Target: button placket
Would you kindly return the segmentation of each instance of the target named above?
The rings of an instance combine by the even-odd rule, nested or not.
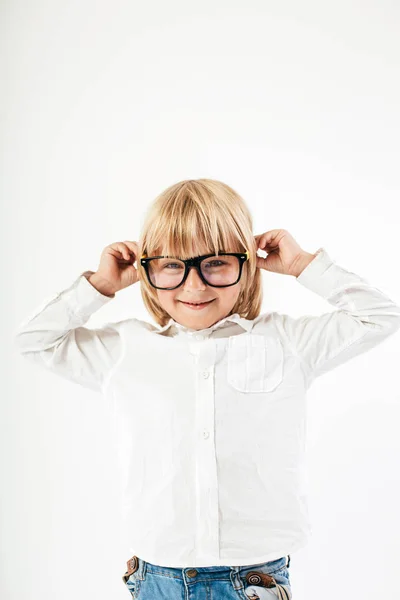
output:
[[[198,555],[200,559],[206,559],[210,556],[219,555],[219,518],[217,468],[214,437],[214,367],[216,360],[216,344],[214,339],[208,339],[198,345],[198,354],[196,384],[196,406],[195,419],[196,445],[196,464],[197,488],[196,503]]]
[[[201,373],[201,378],[205,380],[209,379],[209,381],[203,383],[203,389],[200,384],[199,388],[203,390],[204,397],[209,398],[213,406],[214,400],[214,387],[212,382],[209,378],[212,371],[213,372],[214,367],[213,366],[208,369],[203,370]],[[211,415],[207,408],[207,400],[205,404],[206,410],[202,421],[203,425],[202,436],[204,441],[210,438],[210,431],[213,431],[214,427],[214,416],[212,413],[212,421],[211,419]]]

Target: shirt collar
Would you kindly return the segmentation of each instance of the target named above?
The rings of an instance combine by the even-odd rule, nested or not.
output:
[[[206,334],[210,333],[214,330],[221,327],[228,326],[230,322],[235,322],[248,332],[250,332],[253,326],[253,321],[241,317],[237,312],[222,319],[214,324],[208,328],[201,330],[201,333]],[[154,332],[160,334],[165,332],[171,328],[175,328],[178,330],[191,334],[196,332],[200,333],[200,331],[193,329],[187,327],[177,322],[171,317],[166,325],[160,329],[155,329]]]

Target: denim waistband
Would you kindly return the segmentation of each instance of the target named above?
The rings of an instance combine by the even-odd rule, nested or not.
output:
[[[144,579],[146,572],[153,573],[163,576],[184,580],[190,580],[194,571],[196,572],[196,580],[208,580],[227,579],[231,578],[233,574],[244,577],[248,571],[258,571],[266,574],[275,572],[285,567],[288,567],[290,563],[290,554],[274,560],[266,562],[240,566],[218,566],[196,567],[168,567],[152,564],[137,556],[138,566],[135,576],[139,579]]]

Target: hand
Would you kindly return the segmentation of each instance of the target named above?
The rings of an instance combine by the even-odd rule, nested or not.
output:
[[[106,246],[102,252],[99,265],[97,271],[91,277],[89,282],[98,284],[106,295],[111,295],[137,282],[138,280],[138,274],[137,269],[134,265],[138,257],[138,247],[137,242],[131,241],[116,242]]]
[[[262,234],[254,236],[257,246],[257,248],[267,252],[267,256],[264,258],[257,255],[257,267],[263,269],[273,272],[298,277],[300,274],[316,255],[304,251],[289,232],[283,229],[273,229]]]

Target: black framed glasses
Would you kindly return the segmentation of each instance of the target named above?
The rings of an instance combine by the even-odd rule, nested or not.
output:
[[[249,259],[249,253],[247,250],[243,253],[222,252],[217,255],[213,254],[208,254],[184,260],[172,257],[162,256],[147,257],[144,253],[140,261],[145,270],[149,283],[156,289],[170,290],[175,289],[184,283],[188,276],[190,268],[195,268],[203,282],[208,285],[214,287],[228,287],[236,284],[240,279],[244,262]]]

